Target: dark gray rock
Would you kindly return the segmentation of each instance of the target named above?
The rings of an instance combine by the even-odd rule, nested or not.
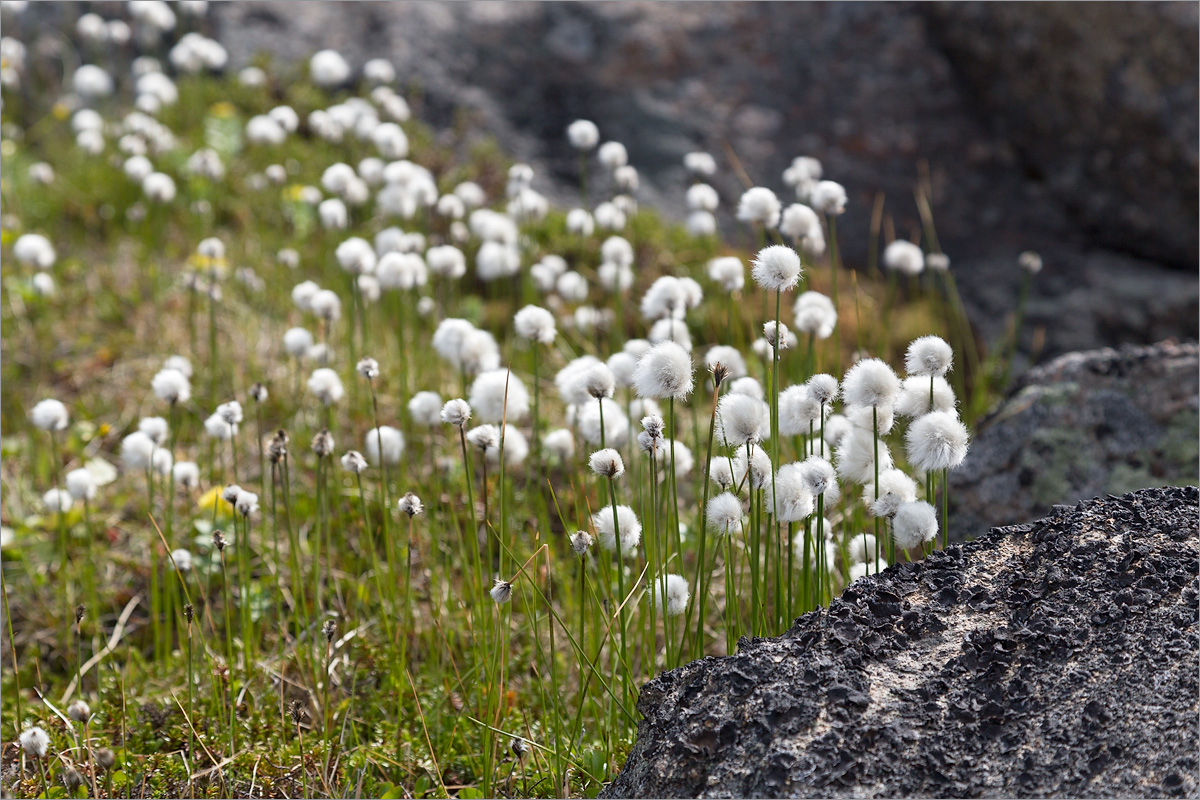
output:
[[[692,3],[317,3],[241,2],[214,5],[215,28],[237,64],[264,50],[296,62],[320,47],[337,47],[359,65],[373,55],[391,58],[405,84],[420,91],[422,116],[442,125],[465,108],[516,157],[536,164],[544,188],[564,203],[573,203],[577,164],[563,131],[575,117],[595,119],[605,137],[625,142],[642,176],[641,197],[681,218],[686,179],[680,163],[683,153],[700,147],[717,155],[726,228],[743,185],[733,160],[752,181],[783,191],[780,174],[795,154],[821,157],[829,176],[847,185],[852,205],[840,225],[847,265],[865,264],[872,204],[880,191],[898,236],[921,229],[912,192],[921,163],[928,163],[936,225],[975,323],[993,341],[1002,335],[1021,280],[1014,259],[1026,248],[1042,252],[1048,266],[1036,285],[1023,347],[1032,347],[1036,330],[1042,356],[1099,346],[1197,336],[1197,13],[1194,5],[1126,3],[1047,6],[1030,4]]]
[[[1099,350],[1065,355],[1025,373],[1007,399],[978,426],[966,462],[951,474],[951,535],[962,540],[984,532],[995,519],[1024,523],[1050,511],[1052,505],[1110,493],[1118,494],[1145,486],[1194,483],[1197,479],[1200,389],[1200,350],[1195,343],[1179,344],[1166,342],[1151,346]]]
[[[1033,524],[992,530],[979,540],[936,553],[921,562],[899,564],[851,585],[827,610],[806,614],[778,639],[743,640],[737,655],[700,660],[664,674],[642,688],[638,738],[619,777],[603,793],[608,797],[1195,797],[1200,790],[1200,770],[1195,741],[1200,686],[1198,675],[1197,488],[1151,489],[1065,508]]]

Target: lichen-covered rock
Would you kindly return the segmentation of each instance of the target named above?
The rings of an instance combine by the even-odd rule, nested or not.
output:
[[[935,553],[922,562],[902,563],[852,584],[827,610],[806,614],[778,639],[743,640],[735,656],[700,660],[664,674],[642,688],[639,735],[622,772],[604,794],[609,797],[1125,797],[1196,796],[1200,789],[1195,732],[1199,701],[1197,488],[1146,489],[1064,508],[1033,524],[995,529],[976,541]]]
[[[1005,402],[978,427],[966,462],[951,474],[951,536],[961,540],[984,533],[990,521],[1027,522],[1047,512],[1053,505],[1106,494],[1118,494],[1146,486],[1195,483],[1197,478],[1200,390],[1200,350],[1195,343],[1181,344],[1166,342],[1151,346],[1133,346],[1067,354],[1025,373]]]

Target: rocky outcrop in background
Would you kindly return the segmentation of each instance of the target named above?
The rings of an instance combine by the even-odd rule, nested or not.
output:
[[[1106,349],[1065,355],[1025,373],[1003,404],[978,426],[965,463],[951,474],[951,535],[961,540],[979,535],[997,520],[1024,523],[1050,511],[1052,505],[1110,493],[1119,494],[1144,486],[1196,483],[1200,433],[1200,350],[1195,343],[1163,343],[1152,346]]]
[[[700,660],[664,674],[642,688],[639,736],[620,775],[604,792],[607,797],[975,797],[1195,797],[1200,790],[1200,767],[1194,738],[1200,708],[1198,594],[1197,488],[1146,489],[1065,508],[1033,524],[992,530],[980,540],[935,553],[921,562],[900,564],[854,583],[826,610],[803,615],[786,634],[774,639],[742,640],[735,656]]]
[[[849,191],[852,205],[840,224],[848,265],[864,265],[871,208],[879,191],[901,237],[920,228],[912,193],[921,160],[929,163],[938,236],[951,258],[975,324],[998,337],[1017,294],[1016,255],[1027,248],[1043,252],[1047,266],[1035,287],[1025,339],[1045,325],[1045,354],[1198,335],[1197,10],[1193,3],[996,4],[992,3],[375,3],[239,2],[213,5],[214,29],[237,65],[263,50],[297,62],[321,47],[337,47],[357,65],[376,55],[393,60],[404,83],[421,91],[421,115],[443,124],[465,108],[515,156],[535,163],[545,188],[570,204],[577,165],[563,137],[566,125],[578,116],[596,120],[604,136],[624,142],[643,179],[640,195],[677,214],[683,214],[683,153],[700,147],[717,155],[726,215],[743,188],[729,157],[735,156],[751,180],[783,191],[780,174],[795,155],[814,154]]]

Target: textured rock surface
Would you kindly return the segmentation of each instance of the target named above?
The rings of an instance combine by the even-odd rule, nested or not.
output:
[[[840,224],[847,263],[864,265],[868,227],[876,192],[883,192],[898,235],[907,236],[921,226],[911,194],[922,159],[929,163],[939,238],[952,258],[972,316],[990,338],[1000,336],[1017,292],[1016,254],[1039,249],[1047,260],[1029,308],[1026,346],[1039,325],[1046,326],[1043,354],[1197,334],[1197,8],[1192,4],[1067,4],[1053,8],[1031,4],[687,3],[318,3],[242,2],[214,5],[214,29],[239,64],[263,50],[296,62],[320,47],[337,47],[358,66],[373,55],[391,58],[404,84],[419,89],[421,116],[444,124],[465,108],[516,157],[535,163],[543,189],[571,203],[577,164],[562,131],[577,116],[596,120],[604,136],[624,142],[643,179],[640,195],[678,216],[683,213],[683,153],[700,147],[718,155],[725,222],[743,187],[729,157],[733,153],[751,180],[783,191],[779,174],[795,154],[815,154],[849,191],[851,208]]]
[[[1006,401],[977,428],[966,462],[951,475],[952,534],[960,538],[978,536],[994,521],[1026,522],[1048,512],[1054,504],[1155,485],[1196,483],[1197,478],[1200,390],[1200,348],[1195,344],[1162,343],[1154,346],[1099,350],[1065,355],[1025,373]]]
[[[1198,680],[1197,488],[1145,489],[1122,497],[1080,503],[1030,525],[994,529],[979,540],[937,553],[921,563],[901,564],[851,585],[827,611],[809,613],[778,639],[744,640],[736,656],[704,659],[664,674],[644,687],[639,700],[639,737],[619,778],[605,791],[610,797],[833,797],[910,796],[959,797],[1196,796],[1200,789],[1195,739],[1200,687]]]

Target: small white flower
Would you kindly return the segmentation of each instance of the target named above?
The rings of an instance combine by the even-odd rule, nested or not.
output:
[[[594,544],[594,539],[587,531],[578,531],[570,537],[571,550],[576,557],[583,558]]]
[[[95,479],[91,472],[84,468],[79,468],[66,473],[65,480],[67,490],[72,498],[76,500],[87,500],[95,497],[97,490]]]
[[[719,535],[731,535],[740,529],[743,516],[742,504],[739,498],[733,494],[727,491],[710,498],[707,508],[707,518],[709,526],[715,530]],[[712,466],[723,462],[728,468],[728,459],[718,458],[710,468],[710,477],[712,477]]]
[[[437,393],[429,391],[419,391],[411,398],[408,404],[408,411],[414,422],[418,425],[426,427],[434,427],[439,423],[441,410],[443,406],[443,401]]]
[[[616,523],[614,527],[614,508],[610,505],[595,512],[592,516],[593,525],[597,532],[600,546],[608,551],[616,551],[619,533],[621,555],[630,555],[641,542],[641,525],[633,509],[625,505],[615,506]]]
[[[412,492],[408,492],[398,500],[398,507],[400,511],[411,518],[424,512],[424,508],[423,504],[418,496]]]
[[[364,435],[364,444],[367,457],[372,464],[376,465],[380,464],[380,445],[382,439],[382,447],[383,459],[386,464],[396,464],[400,462],[405,446],[405,442],[402,432],[391,426],[381,426],[370,430]]]
[[[910,426],[905,437],[909,462],[920,472],[938,471],[959,466],[966,457],[969,441],[969,435],[963,423],[951,413],[936,411],[917,418]]]
[[[441,419],[443,423],[453,425],[460,428],[464,427],[471,417],[471,408],[465,400],[457,398],[446,402],[441,411]]]
[[[515,329],[518,335],[531,341],[549,345],[554,343],[557,333],[553,314],[545,309],[534,305],[527,305],[515,314],[514,321]]]
[[[624,473],[624,465],[621,455],[616,449],[606,448],[592,453],[589,459],[589,467],[596,475],[615,479],[621,477]]]
[[[313,82],[323,88],[335,88],[346,82],[350,76],[350,66],[338,52],[330,49],[317,51],[310,60],[310,72]]]
[[[815,291],[806,291],[799,295],[794,306],[794,325],[799,332],[812,335],[819,339],[825,339],[832,335],[837,323],[838,317],[837,312],[830,298],[825,295]]]
[[[847,193],[841,184],[832,181],[821,180],[813,187],[811,197],[811,204],[816,211],[828,215],[839,215],[844,213],[847,200]]]
[[[727,292],[740,291],[744,286],[745,277],[743,263],[739,258],[731,256],[715,258],[709,261],[707,267],[708,276],[717,283]]]
[[[587,120],[577,120],[568,125],[567,132],[568,140],[573,148],[582,151],[587,151],[595,148],[599,140],[599,132],[596,125],[592,122]]]
[[[65,430],[70,419],[65,405],[56,399],[45,399],[36,404],[30,413],[30,417],[34,426],[42,430],[53,431]]]
[[[686,200],[689,210],[711,212],[715,211],[719,206],[719,195],[713,187],[707,184],[698,183],[689,187],[686,194]]]
[[[575,451],[574,437],[569,429],[561,428],[547,432],[542,438],[542,447],[545,452],[565,463],[569,461],[574,457]]]
[[[287,353],[296,358],[301,358],[307,355],[308,351],[313,345],[313,338],[311,333],[307,329],[296,327],[286,331],[283,338],[284,348]]]
[[[896,546],[903,550],[914,549],[926,542],[932,541],[938,534],[938,525],[936,512],[932,504],[922,501],[900,503],[892,522],[892,533]]]
[[[379,364],[375,359],[367,357],[360,360],[356,366],[356,372],[363,377],[371,381],[378,377],[380,373]]]
[[[340,401],[344,395],[344,389],[340,379],[334,370],[327,368],[318,368],[313,372],[308,381],[308,389],[326,406],[334,404]]]
[[[469,396],[469,401],[478,418],[486,422],[498,423],[503,420],[516,421],[523,419],[529,412],[529,396],[523,383],[507,369],[499,368],[481,372],[472,384]]]
[[[511,583],[497,578],[489,592],[490,596],[496,603],[501,605],[507,603],[511,598],[513,587]]]
[[[639,361],[633,376],[633,385],[639,397],[661,399],[672,397],[682,400],[687,398],[693,388],[693,371],[691,359],[687,351],[679,345],[668,340],[654,345]]]
[[[774,192],[764,187],[753,187],[745,192],[740,198],[737,213],[737,219],[748,223],[761,225],[767,228],[774,228],[779,224],[781,212],[781,205]]]
[[[712,155],[706,152],[690,152],[684,155],[684,165],[686,170],[696,176],[703,177],[707,177],[716,173],[717,167],[715,160]]]
[[[682,615],[687,607],[690,595],[687,580],[681,575],[672,573],[664,576],[658,584],[655,599],[657,607],[660,611],[665,611],[666,616],[670,617]]]
[[[187,572],[191,571],[193,564],[192,554],[187,549],[179,548],[171,551],[170,556],[176,568],[181,572]]]
[[[249,517],[255,513],[258,509],[258,495],[254,493],[243,490],[238,492],[234,504],[237,511],[242,517]]]
[[[170,203],[176,196],[176,185],[170,176],[160,172],[152,172],[142,180],[142,189],[148,200],[157,203]]]
[[[49,239],[39,234],[22,234],[13,245],[13,256],[22,264],[42,269],[49,269],[56,262],[56,252]]]
[[[923,252],[920,247],[906,240],[895,240],[885,247],[883,258],[885,268],[904,275],[913,276],[920,274],[925,268],[925,260]]]
[[[1018,259],[1018,264],[1020,268],[1031,275],[1039,273],[1043,267],[1043,260],[1039,253],[1032,251],[1026,251],[1021,253]]]
[[[917,338],[911,342],[906,354],[905,369],[909,376],[932,376],[943,377],[952,368],[953,358],[953,351],[950,345],[938,336],[928,335]]]
[[[48,511],[64,513],[69,512],[73,505],[74,499],[68,491],[56,488],[53,488],[44,493],[42,500]]]
[[[848,370],[842,382],[842,391],[846,404],[867,408],[890,409],[899,393],[900,384],[899,380],[889,365],[877,358],[861,359]]]
[[[161,417],[149,417],[139,420],[138,430],[148,436],[155,445],[162,445],[167,439],[169,432],[169,428],[167,420]]]
[[[792,289],[797,285],[802,274],[801,261],[799,255],[791,248],[780,245],[771,245],[760,251],[753,262],[752,275],[755,281],[765,289],[779,291]]]
[[[33,727],[21,732],[19,738],[20,746],[26,755],[35,758],[44,758],[49,750],[50,740],[48,735],[41,727]]]
[[[366,470],[368,465],[366,459],[360,452],[352,450],[345,453],[341,458],[341,462],[343,469],[356,475],[360,474]]]

